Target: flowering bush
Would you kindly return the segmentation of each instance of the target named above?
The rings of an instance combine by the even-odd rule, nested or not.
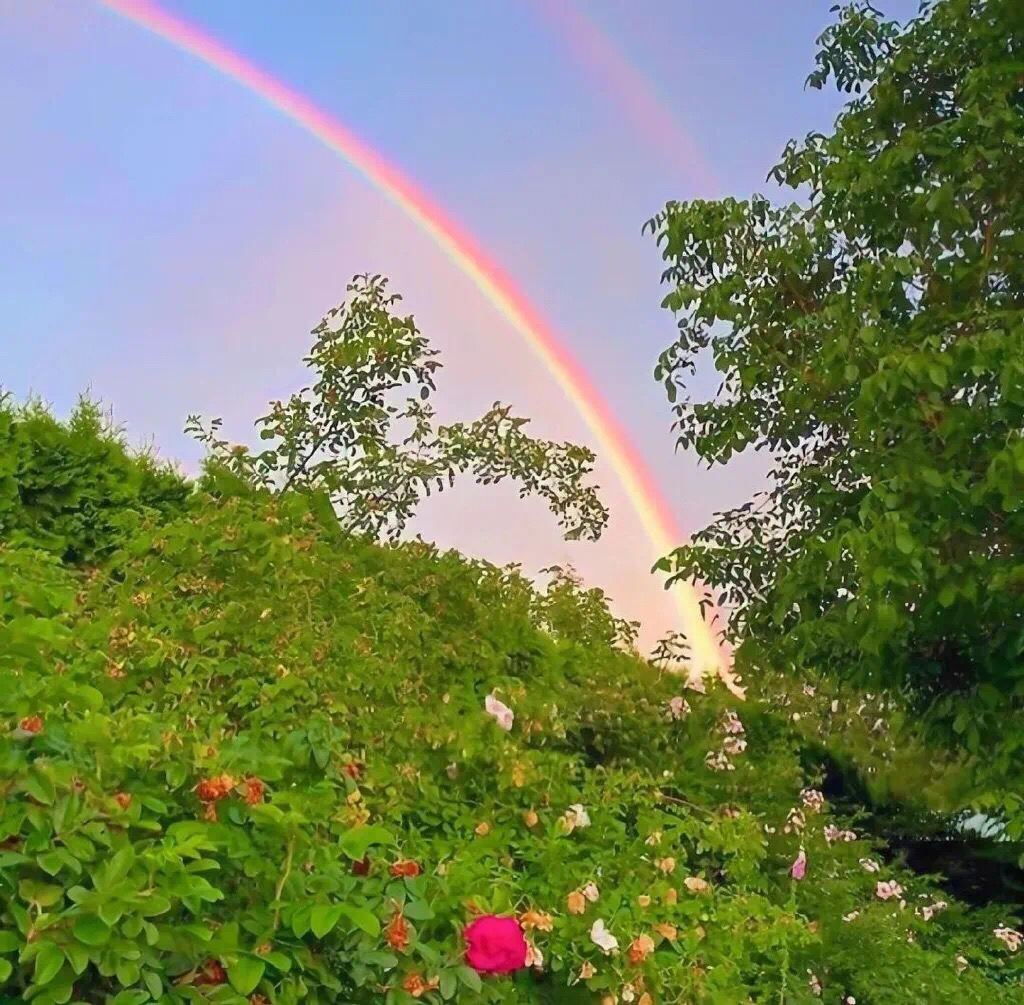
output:
[[[736,699],[720,688],[692,689],[610,641],[622,635],[613,618],[566,575],[540,594],[520,574],[415,543],[382,547],[343,531],[320,496],[288,492],[277,496],[221,481],[218,494],[197,490],[181,515],[140,507],[122,515],[120,535],[100,567],[76,567],[20,538],[0,549],[0,992],[38,1003],[473,1002],[673,1002],[812,1001],[1001,1003],[1020,1000],[1019,924],[1009,911],[972,910],[857,836],[857,821],[835,814],[784,710]]]

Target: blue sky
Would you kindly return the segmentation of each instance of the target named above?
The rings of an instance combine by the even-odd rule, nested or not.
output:
[[[21,396],[36,390],[63,413],[86,386],[112,405],[134,443],[153,437],[164,454],[193,469],[199,452],[180,432],[186,412],[222,415],[232,436],[242,439],[268,399],[297,387],[308,331],[357,271],[384,271],[445,355],[439,406],[446,416],[468,417],[500,398],[534,419],[538,435],[587,441],[590,435],[524,346],[451,263],[347,166],[245,90],[88,0],[0,0],[0,103],[7,141],[0,199],[0,384]],[[187,17],[342,120],[413,179],[475,236],[564,337],[642,450],[684,528],[700,527],[718,507],[749,495],[762,467],[755,458],[709,473],[673,451],[668,405],[650,377],[654,359],[673,337],[672,319],[659,309],[661,262],[640,225],[668,200],[702,192],[696,177],[576,51],[537,0],[292,0],[167,0],[166,9]],[[829,125],[840,104],[836,95],[802,90],[829,2],[735,0],[685,4],[670,0],[571,0],[645,80],[713,174],[714,195],[745,196],[758,189],[787,139]],[[497,561],[522,560],[527,569],[570,560],[655,633],[672,620],[671,608],[648,571],[652,555],[609,471],[598,469],[615,518],[599,546],[562,544],[542,507],[518,504],[514,491],[465,489],[427,506],[419,525],[424,535]],[[913,0],[899,0],[890,13],[911,14]]]

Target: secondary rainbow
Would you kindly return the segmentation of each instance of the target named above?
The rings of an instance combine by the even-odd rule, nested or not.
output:
[[[125,18],[193,56],[252,91],[355,168],[374,187],[417,223],[469,278],[496,309],[537,354],[591,430],[620,481],[651,542],[656,557],[669,553],[683,538],[644,463],[604,401],[551,328],[505,274],[484,253],[474,240],[408,179],[347,128],[310,101],[194,25],[145,0],[98,0],[101,6]],[[690,641],[694,671],[723,673],[724,665],[718,643],[701,616],[696,591],[685,585],[675,593],[683,630]]]
[[[584,66],[625,112],[625,116],[653,147],[668,155],[690,185],[696,187],[696,196],[709,197],[720,189],[719,183],[684,128],[663,102],[650,82],[623,53],[593,17],[587,15],[575,0],[535,0],[537,10],[561,36],[573,57]]]

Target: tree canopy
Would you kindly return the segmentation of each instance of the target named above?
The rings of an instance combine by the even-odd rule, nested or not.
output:
[[[713,465],[748,449],[770,452],[774,463],[768,490],[719,517],[663,564],[675,576],[704,580],[731,614],[729,628],[748,679],[800,675],[892,695],[908,720],[927,730],[938,750],[958,750],[976,773],[967,800],[1006,821],[1012,837],[1024,833],[1019,764],[1024,736],[1020,715],[1024,686],[1024,10],[1018,0],[936,0],[904,27],[887,21],[867,2],[846,6],[823,36],[811,86],[832,82],[853,96],[831,130],[789,144],[770,177],[797,194],[788,205],[764,196],[670,205],[650,223],[666,259],[667,306],[678,316],[679,339],[662,355],[656,371],[675,403],[679,442]],[[723,378],[718,395],[711,401],[692,400],[685,390],[698,359],[711,357]]]

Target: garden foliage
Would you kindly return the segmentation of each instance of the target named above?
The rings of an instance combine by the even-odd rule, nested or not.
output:
[[[131,459],[98,430],[74,452],[34,449],[32,438],[59,442],[71,429],[8,409],[4,417],[25,447],[7,498],[54,498],[49,525],[69,527],[62,536],[26,534],[30,514],[9,510],[0,571],[0,993],[46,1005],[66,1003],[459,1002],[815,1002],[901,1003],[1019,1001],[1021,972],[1005,907],[969,908],[865,838],[814,789],[819,776],[787,720],[766,705],[738,703],[725,691],[682,690],[681,679],[629,652],[629,630],[609,614],[601,597],[562,575],[540,593],[521,574],[413,542],[384,546],[341,527],[325,495],[294,490],[274,494],[213,466],[202,486],[165,508],[127,487],[153,475],[150,462]],[[482,976],[468,964],[463,932],[474,917],[515,916],[529,941],[531,966],[509,976]],[[85,565],[65,560],[96,548],[94,529],[71,512],[105,476],[81,458],[123,474],[127,484],[91,501],[117,529]]]

